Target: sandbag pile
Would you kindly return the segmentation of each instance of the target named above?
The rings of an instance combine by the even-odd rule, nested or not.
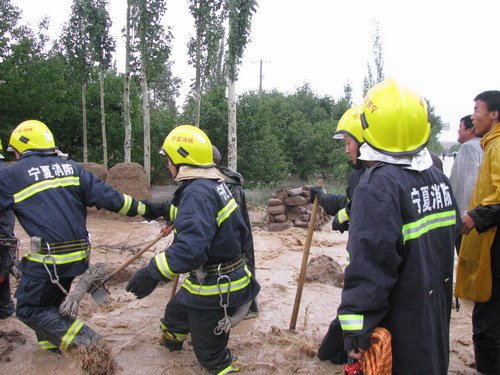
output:
[[[269,225],[268,229],[271,231],[282,231],[294,226],[307,228],[311,217],[313,203],[309,203],[310,187],[306,185],[298,188],[280,189],[268,199],[268,217]],[[315,230],[320,229],[331,219],[320,206],[317,212]]]

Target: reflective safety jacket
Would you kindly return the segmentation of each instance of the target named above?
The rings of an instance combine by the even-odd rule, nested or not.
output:
[[[388,329],[392,336],[393,374],[446,374],[449,360],[449,328],[451,308],[453,276],[454,242],[459,231],[460,219],[448,180],[444,174],[435,168],[429,168],[421,172],[413,171],[394,165],[380,163],[365,172],[354,192],[347,248],[350,256],[350,264],[346,267],[344,286],[338,314],[343,330],[345,347],[348,351],[356,346],[367,349],[370,345],[370,337],[376,326]]]
[[[59,276],[70,277],[82,274],[87,268],[90,248],[86,226],[87,207],[103,208],[123,215],[132,216],[144,214],[145,205],[128,196],[115,190],[76,162],[60,158],[55,154],[36,152],[25,152],[16,163],[0,171],[0,214],[12,209],[23,228],[29,236],[41,238],[41,249],[35,248],[32,253],[25,255],[21,262],[21,270],[24,275],[36,278],[44,278],[48,277],[44,263],[52,270],[55,264]],[[47,242],[53,255],[47,256]]]
[[[335,230],[348,230],[348,226],[350,218],[350,202],[352,198],[354,190],[365,170],[365,168],[363,167],[359,169],[355,169],[350,173],[346,190],[346,195],[340,194],[326,194],[322,196],[319,201],[319,205],[322,206],[325,211],[328,215],[336,216],[336,220],[332,221],[332,228]]]
[[[173,243],[168,249],[151,260],[148,268],[163,281],[172,280],[179,273],[190,273],[176,297],[179,301],[191,307],[211,309],[219,307],[221,291],[226,299],[229,291],[229,307],[237,307],[251,301],[261,289],[246,264],[226,274],[228,278],[218,279],[219,275],[206,275],[204,268],[215,265],[229,263],[239,258],[250,240],[250,231],[246,224],[234,198],[225,184],[211,179],[197,178],[184,181],[175,193],[167,210],[175,228],[175,235]]]

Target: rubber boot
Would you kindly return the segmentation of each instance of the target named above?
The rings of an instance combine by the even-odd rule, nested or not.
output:
[[[479,373],[487,375],[500,375],[500,345],[493,345],[485,343],[479,342],[474,342],[474,350],[476,365],[476,369]]]

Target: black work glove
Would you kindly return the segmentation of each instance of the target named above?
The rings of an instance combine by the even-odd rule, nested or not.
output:
[[[317,353],[318,358],[323,361],[329,360],[331,362],[335,364],[343,364],[347,362],[347,353],[344,349],[344,340],[342,331],[340,323],[337,316],[330,324],[327,334],[325,335]]]
[[[144,267],[136,272],[132,277],[128,283],[126,287],[126,291],[133,293],[139,300],[151,294],[156,287],[159,281],[153,278],[150,274],[148,267]]]
[[[339,210],[337,213],[334,217],[332,223],[332,229],[340,231],[342,233],[347,230],[348,230],[350,210],[348,206],[346,208]]]
[[[309,202],[312,203],[313,203],[316,196],[317,196],[318,200],[318,203],[321,203],[321,199],[326,193],[324,189],[320,186],[314,186],[316,187],[311,187],[310,192],[310,197]]]
[[[165,202],[156,202],[148,200],[142,200],[141,203],[143,203],[146,207],[144,215],[141,215],[148,221],[149,221],[157,219],[161,217],[165,217],[167,205]]]
[[[364,350],[368,349],[371,345],[371,333],[364,335],[360,334],[356,335],[350,333],[346,335],[346,331],[343,331],[344,337],[344,348],[348,353],[352,350],[356,351],[360,348]]]

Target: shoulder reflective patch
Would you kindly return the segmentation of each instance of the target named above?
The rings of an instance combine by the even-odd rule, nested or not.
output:
[[[230,216],[230,215],[238,206],[234,198],[231,198],[229,202],[226,205],[226,206],[219,211],[217,217],[217,225],[220,226],[220,224]]]
[[[174,221],[177,215],[178,209],[177,207],[172,204],[171,203],[170,208],[169,216],[170,221]]]

